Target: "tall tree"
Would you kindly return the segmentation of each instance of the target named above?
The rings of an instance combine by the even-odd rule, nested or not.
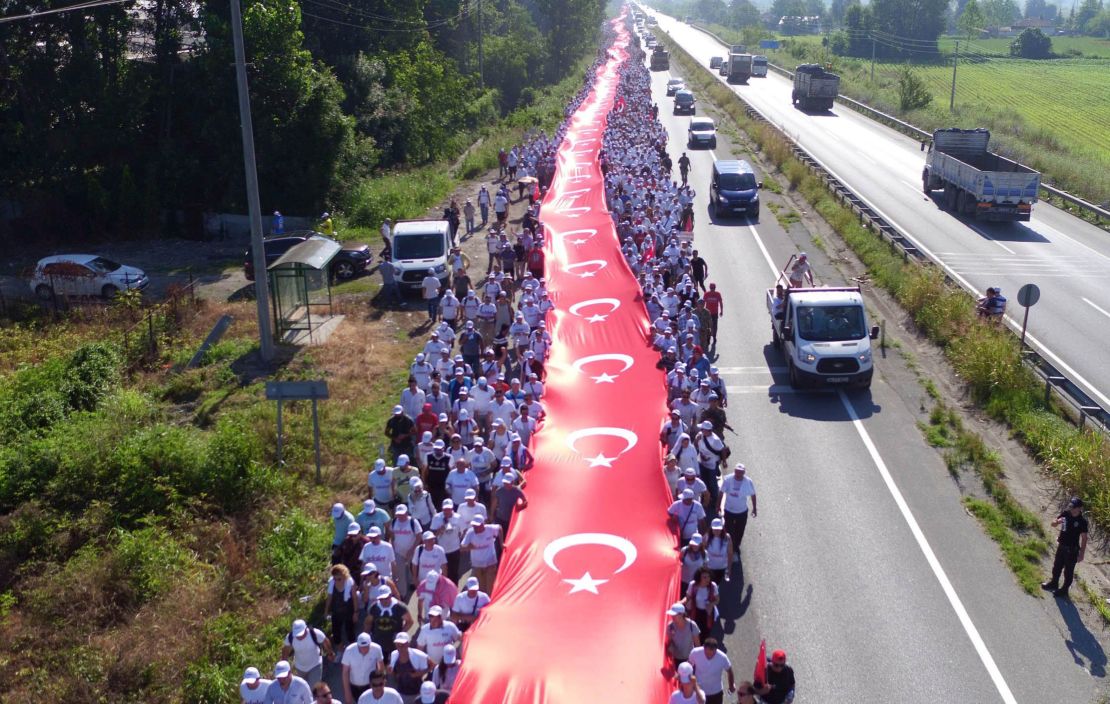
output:
[[[959,17],[957,24],[962,34],[969,39],[978,36],[981,31],[987,26],[987,20],[979,5],[978,0],[968,0],[968,1]]]

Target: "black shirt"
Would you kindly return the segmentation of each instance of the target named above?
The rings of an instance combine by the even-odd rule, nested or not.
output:
[[[698,256],[691,259],[690,263],[692,267],[695,278],[704,278],[706,274],[706,262],[702,257]]]
[[[781,670],[777,670],[769,665],[766,671],[767,683],[773,687],[768,694],[763,696],[762,701],[766,704],[781,704],[785,701],[788,694],[795,689],[795,680],[792,668],[788,665],[784,665]]]
[[[403,436],[409,436],[415,428],[415,424],[413,420],[404,414],[398,414],[390,417],[386,424],[386,433],[394,443],[408,442],[409,438]]]
[[[450,471],[451,467],[450,468],[451,456],[445,453],[441,456],[437,457],[434,453],[427,456],[426,461],[428,471],[442,472],[445,473]]]
[[[1061,531],[1058,538],[1058,542],[1061,546],[1078,549],[1080,544],[1080,535],[1088,533],[1088,522],[1085,516],[1081,514],[1078,516],[1072,516],[1070,510],[1066,510],[1057,516],[1063,520]]]

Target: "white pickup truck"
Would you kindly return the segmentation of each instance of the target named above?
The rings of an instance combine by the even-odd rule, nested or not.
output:
[[[771,319],[773,342],[786,356],[791,388],[812,386],[851,386],[869,389],[873,374],[871,339],[878,338],[879,326],[869,327],[860,289],[856,287],[818,287],[814,288],[786,288],[780,299],[775,288],[767,289],[767,309]]]

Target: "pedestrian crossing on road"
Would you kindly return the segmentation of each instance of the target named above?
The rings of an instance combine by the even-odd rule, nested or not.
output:
[[[939,252],[935,253],[958,274],[976,276],[1034,276],[1040,278],[1104,278],[1110,275],[1110,264],[1093,257],[1075,256],[1054,257],[1049,260],[1038,254],[989,254],[958,252]]]

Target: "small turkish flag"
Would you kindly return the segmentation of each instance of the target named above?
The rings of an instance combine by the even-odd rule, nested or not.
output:
[[[623,112],[625,106],[625,102],[623,97],[619,97],[616,106],[616,112]]]
[[[761,642],[758,656],[753,675],[753,682],[756,687],[762,687],[766,682],[766,642],[764,638]]]

